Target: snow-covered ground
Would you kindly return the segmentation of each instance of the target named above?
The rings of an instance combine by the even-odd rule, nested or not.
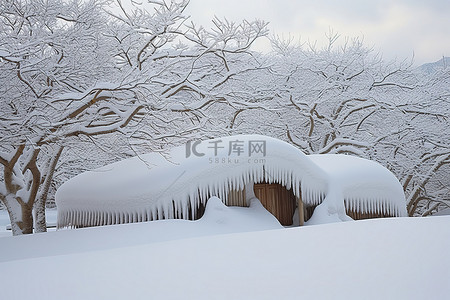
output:
[[[209,201],[205,218],[195,222],[175,220],[60,231],[17,237],[0,237],[0,291],[3,299],[224,299],[449,299],[450,292],[450,217],[374,219],[370,220],[300,227],[284,229],[264,210],[256,204],[249,209],[225,207],[218,201]]]

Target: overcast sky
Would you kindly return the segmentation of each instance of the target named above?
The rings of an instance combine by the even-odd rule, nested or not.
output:
[[[270,22],[269,26],[271,34],[275,34],[294,37],[303,41],[317,41],[319,46],[326,42],[325,34],[331,28],[342,36],[357,37],[364,37],[365,44],[382,53],[385,59],[403,59],[415,57],[415,65],[439,60],[443,55],[450,56],[450,0],[400,0],[396,1],[382,0],[345,0],[339,1],[325,0],[191,0],[186,13],[191,16],[193,21],[206,27],[211,25],[210,21],[214,16],[223,17],[233,21],[260,19]],[[261,43],[258,47],[266,47]]]

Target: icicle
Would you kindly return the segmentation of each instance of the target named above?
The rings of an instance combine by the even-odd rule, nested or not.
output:
[[[164,214],[163,206],[160,204],[156,211],[157,215],[157,219],[156,217],[157,220],[162,220],[164,215],[163,212]]]
[[[297,197],[301,197],[300,187],[301,185],[299,181],[294,177],[293,180],[295,187],[295,192]]]
[[[256,171],[255,176],[253,181],[256,182],[260,182],[262,181],[261,176],[262,172],[263,174],[264,167],[264,166],[261,168],[256,169]]]
[[[198,195],[196,198],[195,196],[194,202],[190,202],[192,203],[191,210],[191,219],[194,220],[195,220],[195,216],[196,216],[199,205],[199,200]]]
[[[277,182],[284,186],[285,184],[285,179],[284,174],[285,172],[279,167],[278,166],[279,181]]]
[[[279,183],[280,179],[279,181],[280,178],[278,177],[280,177],[278,171],[278,167],[276,164],[273,168],[273,183]]]
[[[153,221],[153,220],[157,220],[157,207],[152,207],[150,211],[151,215],[151,216],[150,220]]]
[[[224,197],[225,193],[225,188],[224,183],[221,183],[220,185],[219,196],[220,194],[219,198],[223,201],[225,201]]]
[[[207,188],[205,186],[201,186],[200,189],[200,191],[201,199],[205,199],[207,196]]]
[[[223,202],[228,206],[229,204],[229,191],[225,185],[224,196]]]
[[[174,200],[172,199],[171,201],[167,201],[167,205],[165,206],[165,210],[164,215],[165,213],[165,219],[173,219],[174,217],[174,208],[173,210],[174,204]]]
[[[301,186],[301,191],[300,189],[302,201],[306,204],[309,204],[307,197],[307,193],[306,188],[302,183]]]
[[[181,216],[182,219],[188,219],[188,209],[190,201],[191,198],[188,198],[186,202],[181,203],[182,207],[182,211]]]
[[[281,179],[280,181],[281,177],[280,179],[279,169],[277,165],[275,165],[274,168],[274,178],[273,182],[276,183],[280,183]]]
[[[292,184],[292,172],[288,171],[290,172],[287,175],[286,182],[286,186],[290,186],[289,187],[295,194]]]

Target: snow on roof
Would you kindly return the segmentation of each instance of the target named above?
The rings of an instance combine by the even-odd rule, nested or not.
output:
[[[117,162],[98,169],[80,174],[63,184],[57,191],[56,198],[58,209],[58,227],[79,225],[88,226],[133,222],[169,218],[188,218],[194,215],[196,208],[210,196],[217,196],[227,204],[228,191],[243,189],[248,182],[276,182],[291,188],[296,196],[301,196],[304,204],[320,204],[332,185],[340,187],[344,198],[353,201],[355,207],[360,207],[354,202],[364,198],[363,207],[370,207],[375,200],[385,201],[399,215],[403,215],[402,209],[405,205],[403,193],[399,194],[399,183],[389,171],[376,163],[352,157],[327,155],[323,156],[308,156],[293,146],[280,140],[260,135],[238,135],[203,141],[197,141],[175,148],[166,156],[156,153],[151,153]],[[345,167],[346,171],[338,171]]]
[[[373,161],[352,156],[339,154],[324,154],[322,155],[309,155],[308,157],[318,166],[327,173],[329,180],[329,186],[328,195],[332,189],[341,194],[339,201],[344,200],[345,208],[364,213],[383,213],[388,215],[401,216],[407,216],[405,198],[402,186],[392,172],[381,165]]]

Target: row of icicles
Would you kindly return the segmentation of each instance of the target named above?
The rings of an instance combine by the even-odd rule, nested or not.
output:
[[[254,167],[235,176],[229,176],[226,181],[220,182],[216,181],[208,184],[201,183],[187,194],[177,199],[169,198],[165,200],[161,198],[157,206],[146,207],[139,210],[127,211],[125,206],[118,210],[94,210],[78,209],[65,211],[61,208],[58,213],[58,227],[84,227],[141,222],[166,219],[184,219],[193,220],[198,219],[199,211],[205,207],[207,200],[212,196],[216,196],[228,205],[228,195],[231,190],[243,190],[248,182],[278,183],[292,190],[297,198],[300,194],[304,204],[308,206],[317,206],[325,199],[325,192],[320,190],[310,188],[304,184],[300,184],[301,180],[294,171],[287,171],[277,167],[260,166],[259,168]],[[349,212],[367,214],[375,214],[385,216],[395,216],[399,215],[398,209],[391,203],[385,199],[371,199],[351,198],[344,201],[345,208]]]

